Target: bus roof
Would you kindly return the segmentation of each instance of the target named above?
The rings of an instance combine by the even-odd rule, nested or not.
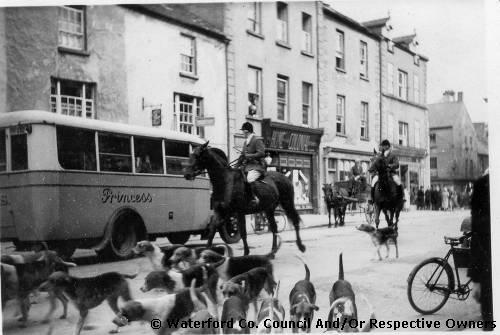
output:
[[[205,143],[206,141],[197,136],[181,132],[157,128],[147,127],[127,124],[72,116],[68,116],[45,111],[35,110],[27,110],[25,111],[17,111],[4,113],[0,113],[0,128],[8,127],[23,124],[50,124],[89,129],[94,130],[139,136],[160,138],[164,138],[201,144]]]

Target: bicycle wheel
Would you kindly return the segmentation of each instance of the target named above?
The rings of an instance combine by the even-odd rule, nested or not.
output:
[[[410,274],[408,279],[407,296],[412,307],[418,312],[425,315],[435,313],[443,307],[447,301],[451,292],[453,291],[454,281],[453,273],[450,265],[444,260],[440,258],[430,258],[417,265]]]

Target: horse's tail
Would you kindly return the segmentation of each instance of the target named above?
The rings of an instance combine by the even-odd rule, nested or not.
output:
[[[277,237],[278,243],[276,249],[273,250],[269,253],[266,256],[271,259],[274,259],[275,255],[281,247],[282,241],[281,237],[278,234]]]

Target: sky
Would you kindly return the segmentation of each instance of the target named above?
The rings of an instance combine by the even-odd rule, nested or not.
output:
[[[419,46],[417,51],[429,58],[427,73],[427,103],[434,103],[440,100],[444,91],[449,89],[457,92],[462,91],[465,103],[473,122],[487,121],[487,105],[483,99],[488,96],[487,92],[486,69],[486,50],[485,3],[480,0],[348,0],[339,1],[331,0],[327,2],[336,10],[360,22],[386,17],[389,11],[393,28],[392,37],[410,34],[416,30]]]

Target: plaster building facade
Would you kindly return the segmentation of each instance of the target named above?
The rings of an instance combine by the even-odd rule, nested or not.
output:
[[[319,125],[326,130],[321,144],[322,160],[322,183],[329,183],[349,179],[350,171],[356,160],[360,160],[362,168],[366,174],[374,149],[378,148],[380,140],[380,67],[379,49],[380,37],[370,31],[362,25],[338,12],[329,6],[323,4],[320,18],[319,51],[320,58],[319,73]]]
[[[380,107],[381,113],[380,140],[388,139],[393,146],[394,153],[399,157],[400,165],[399,173],[404,186],[411,192],[421,186],[427,188],[430,184],[430,169],[428,133],[429,126],[428,121],[428,111],[426,106],[427,72],[427,58],[417,52],[418,43],[415,34],[390,38],[392,28],[389,23],[390,17],[363,23],[367,28],[381,37],[380,48],[380,84],[381,96]]]
[[[273,159],[270,167],[287,175],[293,183],[295,190],[295,202],[297,209],[303,212],[317,212],[320,205],[320,190],[318,186],[319,166],[319,147],[322,131],[318,126],[318,71],[317,12],[321,6],[319,2],[260,2],[226,3],[222,6],[210,4],[195,4],[188,7],[192,12],[209,20],[225,33],[232,42],[228,45],[227,62],[228,90],[228,103],[227,107],[229,127],[228,140],[230,144],[229,153],[230,160],[238,158],[244,140],[240,128],[243,122],[252,122],[256,134],[263,137],[267,150]]]
[[[178,6],[163,5],[117,6],[10,7],[0,9],[0,42],[0,54],[4,55],[0,64],[0,112],[37,109],[80,117],[95,118],[109,121],[157,127],[193,133],[211,140],[213,144],[225,149],[227,145],[224,133],[227,128],[225,115],[226,99],[226,77],[224,73],[227,39],[222,32]]]
[[[465,185],[474,180],[482,174],[483,170],[478,161],[479,155],[479,145],[475,130],[463,100],[463,93],[459,91],[456,99],[455,92],[449,90],[444,92],[443,101],[438,103],[428,105],[429,111],[429,124],[431,181],[433,185],[448,187],[453,186],[461,190]]]

